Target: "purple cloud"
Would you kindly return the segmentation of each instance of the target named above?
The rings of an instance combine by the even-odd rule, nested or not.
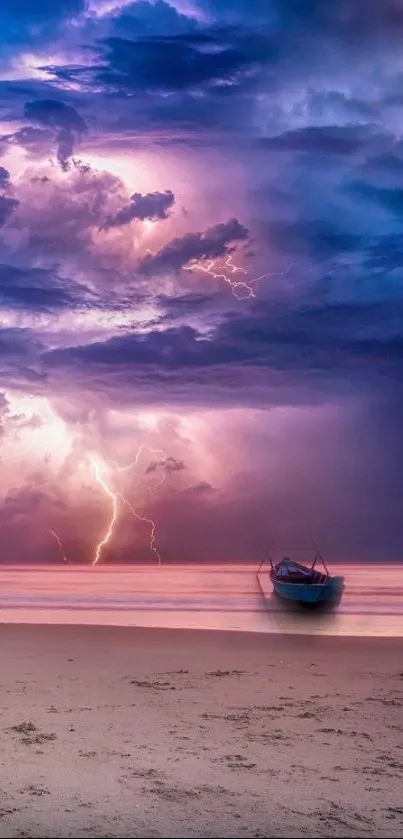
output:
[[[25,117],[31,121],[36,122],[50,127],[56,129],[57,157],[61,167],[65,172],[69,165],[69,160],[74,150],[75,140],[87,131],[87,126],[85,122],[73,107],[67,105],[60,101],[49,99],[27,102],[24,109]]]
[[[154,221],[167,219],[169,214],[169,210],[173,207],[175,200],[174,194],[169,190],[162,192],[147,193],[143,195],[140,193],[134,193],[130,199],[130,203],[123,208],[113,217],[108,220],[107,227],[119,227],[128,224],[133,220],[149,220]]]
[[[214,259],[229,253],[231,245],[235,242],[248,240],[248,230],[234,217],[227,222],[211,226],[203,232],[189,233],[174,239],[154,254],[145,256],[139,263],[139,272],[145,274],[173,272],[178,271],[190,261],[198,259]]]

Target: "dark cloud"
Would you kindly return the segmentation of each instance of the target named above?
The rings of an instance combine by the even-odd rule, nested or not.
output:
[[[41,22],[49,20],[53,21],[57,18],[61,18],[71,15],[76,15],[84,8],[84,4],[83,0],[37,0],[34,4],[29,0],[2,0],[1,9],[1,13],[9,22],[17,20],[22,25],[37,25]]]
[[[145,474],[150,474],[156,472],[158,468],[162,465],[163,465],[164,461],[153,461],[147,466],[145,470]]]
[[[313,35],[320,35],[321,37],[332,36],[348,43],[355,44],[372,38],[377,39],[382,36],[395,37],[403,30],[403,10],[400,0],[386,0],[380,4],[367,5],[366,0],[342,0],[335,5],[324,4],[319,0],[310,0],[302,3],[297,0],[290,0],[283,7],[284,18],[296,25],[302,25],[305,29],[309,29]],[[280,0],[276,0],[275,6],[281,11],[281,5]]]
[[[158,40],[152,9],[147,12],[150,36],[129,41],[124,31],[125,38],[109,38],[104,41],[104,64],[94,70],[96,79],[119,90],[148,89],[176,90],[182,87],[191,88],[224,82],[235,87],[248,77],[259,72],[262,67],[278,70],[280,66],[288,73],[291,69],[297,77],[303,61],[307,71],[319,60],[326,61],[326,48],[346,50],[350,56],[366,46],[370,49],[389,42],[397,46],[403,26],[403,15],[400,0],[387,0],[383,3],[367,5],[366,0],[342,0],[336,5],[314,0],[302,3],[298,0],[264,0],[229,2],[225,0],[201,0],[200,4],[214,24],[208,30],[199,26],[190,31],[190,21],[181,21],[183,28],[179,33],[172,25],[171,34]],[[155,9],[155,21],[159,17]],[[126,23],[130,28],[130,16]]]
[[[361,255],[364,247],[369,244],[361,232],[354,232],[348,224],[338,224],[322,219],[310,221],[306,220],[294,221],[274,221],[262,224],[262,235],[268,236],[278,250],[289,256],[299,257],[304,254],[310,254],[316,265],[323,266],[322,270],[325,271],[324,263],[328,260],[345,255],[355,257],[357,253]]]
[[[25,328],[0,328],[0,359],[3,360],[17,356],[30,356],[34,355],[36,351],[40,349],[40,343],[34,337],[29,329]]]
[[[269,150],[289,152],[290,151],[329,155],[351,155],[362,149],[369,141],[368,130],[362,131],[358,126],[310,126],[295,130],[285,132],[281,135],[264,138],[260,144]]]
[[[92,64],[65,61],[64,65],[43,66],[54,83],[36,83],[46,96],[53,96],[59,81],[63,89],[69,81],[79,90],[87,107],[103,120],[108,120],[107,111],[116,111],[116,126],[126,122],[134,131],[146,130],[152,124],[232,130],[239,135],[255,130],[264,136],[267,125],[275,115],[286,124],[296,117],[298,126],[307,115],[314,128],[318,120],[328,124],[340,117],[344,124],[370,121],[382,124],[381,98],[393,95],[387,89],[392,83],[393,72],[373,89],[372,99],[364,90],[355,95],[346,88],[345,74],[346,60],[354,73],[363,73],[362,61],[373,61],[374,50],[386,49],[388,41],[396,46],[401,25],[400,0],[386,0],[385,4],[372,4],[369,11],[363,0],[343,0],[335,7],[312,0],[306,4],[276,0],[248,3],[202,2],[208,25],[160,0],[156,3],[137,2],[97,18],[90,16],[80,18],[80,42],[90,47],[96,58]],[[305,101],[301,111],[295,95],[295,82],[304,79]],[[256,119],[257,110],[263,113],[263,126]],[[94,94],[98,97],[99,106],[95,106]],[[56,18],[62,7],[57,3]],[[71,11],[66,3],[66,18]],[[325,71],[326,85],[321,82]]]
[[[156,35],[162,36],[183,34],[198,30],[199,26],[196,20],[180,12],[167,2],[161,0],[151,3],[144,0],[138,0],[112,12],[106,21],[113,30],[114,35],[126,38],[133,37]]]
[[[107,221],[107,227],[118,227],[129,223],[133,220],[163,220],[167,218],[169,214],[169,210],[173,207],[175,200],[174,194],[169,190],[162,192],[147,193],[143,195],[139,193],[134,193],[130,199],[130,203],[122,209],[112,218]]]
[[[366,182],[357,182],[349,184],[348,189],[365,203],[371,202],[381,207],[389,214],[403,219],[403,188],[389,187],[382,187]]]
[[[206,493],[210,493],[214,491],[214,487],[210,483],[206,481],[200,481],[200,482],[187,488],[187,489],[183,490],[184,493],[198,496]]]
[[[198,7],[210,16],[219,21],[229,21],[243,27],[258,23],[264,22],[266,26],[273,25],[273,17],[275,22],[278,16],[276,13],[279,5],[277,0],[254,0],[253,3],[248,0],[198,0]],[[283,5],[287,6],[287,2]]]
[[[347,383],[358,391],[369,387],[379,375],[386,376],[400,386],[403,382],[403,342],[395,326],[403,323],[403,306],[390,303],[366,305],[319,304],[313,300],[297,307],[260,301],[246,313],[233,314],[205,336],[188,326],[136,335],[125,335],[100,343],[49,352],[42,360],[48,372],[60,369],[82,381],[103,380],[106,389],[120,388],[120,398],[124,398],[122,382],[129,390],[135,386],[136,397],[146,401],[164,399],[168,393],[172,402],[184,400],[198,404],[212,400],[214,404],[237,403],[241,405],[269,403],[283,398],[280,388],[292,388],[296,402],[315,401],[327,392],[337,391]]]
[[[29,0],[2,0],[0,7],[0,22],[1,30],[7,34],[6,45],[10,50],[11,45],[29,44],[43,42],[46,37],[54,36],[55,32],[64,19],[69,19],[79,14],[84,8],[84,0],[35,0],[35,4]]]
[[[368,158],[360,169],[369,177],[377,178],[388,177],[395,182],[401,180],[403,175],[403,166],[402,143],[394,143],[392,149],[387,152],[368,157]]]
[[[51,352],[46,357],[48,364],[55,365],[72,360],[79,363],[86,360],[90,363],[106,365],[120,365],[130,367],[131,364],[157,365],[162,361],[164,367],[173,369],[177,367],[198,365],[203,357],[203,342],[197,342],[198,335],[192,327],[185,326],[141,335],[127,335],[115,337],[106,342]]]
[[[138,268],[139,272],[145,274],[173,272],[178,271],[190,261],[198,259],[214,259],[229,253],[232,243],[240,241],[245,241],[248,237],[248,230],[234,218],[227,222],[211,226],[203,232],[189,233],[175,239],[170,242],[154,254],[145,256],[141,261]]]
[[[163,470],[168,474],[176,472],[182,471],[186,468],[184,463],[182,460],[178,460],[172,456],[169,456],[163,460],[153,461],[149,464],[145,470],[145,474],[150,474],[155,472],[159,470]]]
[[[288,45],[299,36],[301,42],[309,36],[312,43],[330,40],[353,47],[369,42],[376,42],[388,38],[397,41],[403,28],[403,12],[400,0],[387,0],[381,3],[367,4],[366,0],[341,0],[336,4],[328,4],[318,0],[256,0],[252,3],[247,0],[200,0],[201,7],[220,21],[242,25],[265,25],[269,31],[283,37]],[[298,42],[294,48],[298,51]]]
[[[9,172],[2,166],[0,166],[0,227],[4,226],[8,221],[13,213],[19,205],[19,201],[11,196],[14,191],[10,179]]]
[[[365,267],[367,271],[377,271],[383,274],[403,269],[403,244],[401,234],[387,234],[376,238],[371,242],[367,243],[366,254]]]
[[[76,139],[86,132],[87,128],[86,124],[74,108],[60,101],[49,99],[43,99],[26,103],[24,111],[25,117],[31,121],[40,123],[56,130],[57,156],[59,162],[62,169],[67,170],[69,163],[69,159],[73,153]]]
[[[53,132],[50,130],[34,128],[30,126],[26,126],[11,134],[3,135],[2,139],[5,143],[19,145],[27,151],[31,157],[42,157],[48,152],[53,142],[54,136]]]
[[[173,472],[183,471],[186,467],[183,461],[177,459],[172,456],[168,456],[164,462],[164,466],[165,470],[169,473],[175,473]]]
[[[10,176],[8,171],[2,166],[0,166],[0,188],[4,188],[8,186],[9,184]]]
[[[251,78],[269,61],[274,48],[260,32],[247,32],[236,29],[217,29],[213,28],[173,35],[157,35],[129,40],[125,38],[109,37],[102,40],[101,63],[92,67],[55,68],[48,68],[55,76],[88,84],[100,84],[110,90],[122,93],[137,91],[147,91],[159,93],[215,87],[225,90],[228,86],[236,88],[250,82]]]
[[[96,298],[86,287],[71,280],[66,280],[58,276],[54,271],[37,268],[26,268],[0,264],[0,306],[9,309],[16,309],[34,312],[49,312],[67,308],[82,307],[96,304]]]
[[[155,298],[159,308],[163,310],[163,315],[160,316],[160,320],[163,319],[170,323],[174,322],[181,319],[191,317],[196,310],[200,314],[211,314],[219,310],[220,294],[217,292],[211,293],[189,292],[184,294],[176,293],[171,296],[162,294]]]
[[[337,89],[329,91],[310,89],[307,93],[304,105],[308,114],[312,120],[324,120],[324,127],[330,126],[332,131],[331,120],[333,116],[333,127],[337,127],[337,122],[341,121],[340,130],[345,131],[346,135],[350,132],[352,136],[359,134],[360,130],[364,125],[364,132],[361,132],[361,139],[365,139],[366,132],[370,133],[370,126],[372,122],[377,128],[377,121],[380,111],[378,99],[370,101],[358,97]]]

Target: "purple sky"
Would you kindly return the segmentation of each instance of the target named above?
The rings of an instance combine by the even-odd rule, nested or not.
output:
[[[101,561],[163,560],[257,560],[276,531],[280,543],[306,544],[313,536],[331,560],[400,560],[403,535],[403,261],[403,201],[402,80],[403,0],[339,0],[336,4],[310,0],[2,0],[0,68],[0,517],[3,561],[92,560],[101,540]]]

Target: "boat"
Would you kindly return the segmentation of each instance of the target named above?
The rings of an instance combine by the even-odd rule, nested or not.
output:
[[[274,563],[270,553],[268,557],[270,564],[269,577],[272,583],[275,594],[284,599],[305,605],[314,605],[326,603],[332,601],[341,593],[343,586],[343,578],[331,576],[322,556],[318,550],[310,566],[295,561],[286,556],[278,562]],[[317,570],[316,566],[319,562],[323,565],[324,572]],[[266,559],[265,556],[259,568],[258,573]]]

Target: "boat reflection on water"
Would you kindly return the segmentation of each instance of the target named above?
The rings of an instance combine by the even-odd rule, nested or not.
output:
[[[335,576],[330,579],[332,579],[332,589],[327,599],[306,602],[298,600],[288,599],[277,593],[275,589],[270,593],[270,597],[273,603],[277,605],[282,611],[287,611],[291,613],[300,613],[305,615],[322,613],[331,613],[340,605],[345,587],[344,576]]]
[[[285,556],[275,563],[270,552],[263,559],[256,574],[259,587],[265,607],[270,614],[272,623],[277,624],[276,631],[287,631],[283,622],[300,623],[299,631],[303,631],[304,625],[311,632],[314,624],[315,630],[329,632],[330,626],[342,599],[344,588],[344,577],[340,575],[331,576],[321,553],[317,550],[310,565],[303,564]],[[271,583],[272,590],[266,591],[266,583]],[[320,563],[323,567],[323,571],[317,570]],[[266,571],[261,571],[266,564]]]
[[[262,585],[262,581],[258,580],[261,601],[268,625],[268,632],[278,634],[287,634],[313,636],[346,634],[345,618],[341,608],[344,588],[344,576],[335,576],[332,594],[327,600],[308,603],[284,598],[272,588]],[[267,574],[268,582],[271,580]]]

